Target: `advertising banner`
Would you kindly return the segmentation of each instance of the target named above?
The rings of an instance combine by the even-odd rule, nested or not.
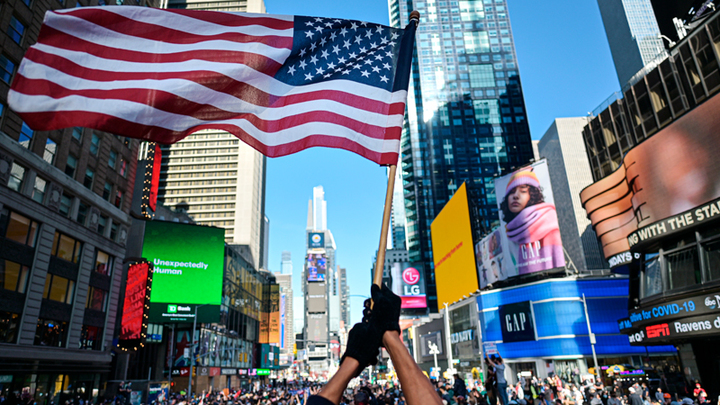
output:
[[[270,286],[270,300],[269,323],[269,343],[278,344],[280,340],[280,301],[279,285],[275,284]]]
[[[456,301],[478,289],[478,283],[467,196],[467,186],[463,183],[450,200],[432,222],[431,227],[431,233],[435,276],[437,291],[438,306]]]
[[[121,327],[121,331],[119,335],[119,340],[130,340],[141,339],[146,328],[144,320],[147,316],[145,310],[147,295],[149,291],[150,284],[149,283],[151,274],[150,265],[146,262],[131,264],[128,269]]]
[[[160,177],[162,156],[162,152],[159,144],[155,142],[155,146],[153,156],[153,163],[150,180],[149,200],[148,203],[150,208],[154,212],[156,211],[158,190],[159,188]]]
[[[503,261],[502,234],[499,230],[495,230],[475,245],[475,249],[478,271],[480,288],[484,288],[498,281],[506,279],[508,275],[506,270],[503,266]]]
[[[324,249],[325,246],[324,241],[324,233],[312,232],[308,234],[308,248],[311,249]]]
[[[499,278],[527,274],[566,266],[548,168],[547,161],[543,159],[531,165],[522,168],[508,175],[495,179],[495,187],[500,218],[499,236],[502,244],[502,260],[497,269]],[[492,272],[494,277],[494,270],[485,269]]]
[[[280,297],[280,340],[279,342],[281,350],[285,348],[286,318],[286,304],[285,302],[286,298],[286,294],[281,294]]]
[[[405,262],[397,262],[392,264],[390,271],[391,279],[391,290],[402,299],[401,309],[423,309],[427,307],[425,289],[424,272],[421,263],[412,264]]]
[[[323,313],[327,311],[326,287],[326,283],[308,283],[306,287],[308,296],[307,301],[307,313]]]
[[[325,281],[327,261],[325,254],[316,254],[312,253],[307,255],[306,265],[306,269],[307,281],[314,282]]]
[[[312,343],[318,343],[324,345],[328,338],[328,329],[327,314],[309,314],[307,318],[308,319],[307,332],[308,340]]]
[[[606,259],[617,257],[630,250],[630,246],[652,241],[653,236],[667,234],[681,228],[687,229],[720,214],[719,206],[709,203],[720,198],[720,183],[718,175],[720,168],[720,113],[720,96],[716,95],[629,151],[616,171],[587,187],[580,193],[581,201],[601,242]]]
[[[206,305],[198,309],[198,322],[218,322],[223,280],[224,244],[224,229],[205,226],[158,221],[147,221],[145,225],[145,232],[143,246],[143,256],[154,265],[153,282],[150,300],[149,321],[153,323],[174,323],[193,322],[196,306]]]

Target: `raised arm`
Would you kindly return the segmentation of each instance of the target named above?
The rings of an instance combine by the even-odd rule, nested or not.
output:
[[[419,367],[412,357],[397,333],[392,331],[388,331],[383,336],[383,343],[391,358],[407,401],[407,405],[432,404],[442,405],[442,402],[429,379],[424,375]]]

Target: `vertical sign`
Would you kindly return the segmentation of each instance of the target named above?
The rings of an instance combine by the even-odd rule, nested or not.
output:
[[[279,299],[280,301],[279,285],[277,284],[270,285],[269,329],[269,343],[279,343],[280,337],[280,316]]]
[[[286,294],[281,294],[280,297],[280,348],[285,350],[286,316]]]
[[[156,210],[157,200],[159,185],[162,154],[161,149],[159,144],[155,143],[152,172],[150,188],[149,197],[149,206],[154,213]]]
[[[121,325],[120,340],[134,340],[143,338],[146,323],[145,320],[147,316],[145,309],[147,302],[148,293],[150,286],[150,276],[151,272],[149,263],[145,262],[139,262],[129,266],[126,286]]]

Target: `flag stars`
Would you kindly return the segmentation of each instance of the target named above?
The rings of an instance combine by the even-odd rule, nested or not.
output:
[[[330,62],[327,67],[328,70],[334,70],[336,66],[333,62]]]
[[[381,34],[383,30],[382,26],[378,25],[376,28],[376,33]]]
[[[320,23],[324,20],[322,18],[318,17],[316,17],[315,20],[316,22]]]
[[[305,80],[309,80],[308,81],[312,80],[312,74],[308,73],[306,74],[305,75]]]
[[[312,55],[311,58],[310,62],[316,65],[318,61],[318,58],[314,55]]]
[[[361,43],[362,39],[363,38],[359,35],[355,37],[355,43],[357,44]]]
[[[341,52],[341,50],[339,46],[335,45],[333,45],[333,50],[331,51],[337,55]]]
[[[325,37],[321,38],[320,44],[321,46],[325,46],[327,42],[327,38],[323,38]]]
[[[322,75],[324,73],[324,69],[321,68],[323,67],[318,67],[317,69],[316,67],[316,72],[318,75]]]
[[[318,26],[314,28],[316,29],[315,30],[319,32],[322,32],[323,29],[322,26]]]
[[[392,32],[391,36],[391,40],[396,40],[399,36],[400,35],[396,32]]]
[[[367,49],[365,47],[361,47],[359,50],[360,53],[363,54],[367,52]]]
[[[305,61],[306,60],[301,60],[299,64],[300,65],[298,66],[304,70],[306,68],[307,64]]]
[[[351,46],[351,41],[349,40],[345,40],[343,46],[344,48],[349,49],[352,45]]]
[[[387,77],[384,75],[380,77],[381,82],[386,83],[389,81],[388,77]]]
[[[358,28],[358,25],[354,22],[352,22],[351,25],[350,29],[355,30],[355,32]]]
[[[325,27],[331,28],[333,24],[332,22],[328,21],[327,23],[326,21],[324,25],[327,26]]]
[[[323,50],[321,53],[321,57],[325,59],[327,59],[329,56],[329,52],[327,50]]]
[[[383,58],[383,56],[379,54],[378,54],[376,55],[375,56],[375,60],[382,60]]]
[[[377,66],[372,66],[372,70],[373,72],[378,73],[380,72],[380,68]]]
[[[345,27],[343,27],[340,32],[340,33],[344,38],[347,35],[348,31]]]
[[[383,66],[384,69],[389,70],[391,69],[391,65],[388,63],[384,63]]]
[[[311,21],[307,21],[305,22],[306,26],[308,26],[313,27],[313,22]]]
[[[296,68],[293,66],[289,66],[288,69],[288,73],[293,76],[294,76],[294,75]]]
[[[372,32],[371,30],[367,30],[365,35],[368,39],[372,38]]]
[[[315,33],[311,31],[307,31],[305,32],[306,36],[307,37],[308,37],[312,39],[312,38],[314,34]]]
[[[368,77],[369,79],[370,74],[371,73],[366,70],[364,71],[362,71],[361,74],[363,77]]]
[[[382,37],[380,40],[382,45],[386,45],[389,41],[387,37]]]
[[[317,47],[317,43],[311,43],[310,48],[310,52],[315,51],[315,50]]]
[[[307,51],[307,49],[305,48],[303,49],[301,49],[299,53],[299,57],[304,57]]]
[[[338,62],[340,65],[345,64],[346,60],[344,57],[340,57],[338,60]]]
[[[335,41],[337,37],[337,35],[335,31],[333,31],[332,33],[331,31],[330,39],[331,41]]]

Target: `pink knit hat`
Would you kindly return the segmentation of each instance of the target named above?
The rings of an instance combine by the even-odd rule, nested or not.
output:
[[[532,170],[532,168],[526,170],[522,170],[515,173],[511,176],[508,184],[506,189],[505,196],[506,196],[516,187],[522,185],[527,185],[535,187],[540,189],[540,183],[536,175]]]

